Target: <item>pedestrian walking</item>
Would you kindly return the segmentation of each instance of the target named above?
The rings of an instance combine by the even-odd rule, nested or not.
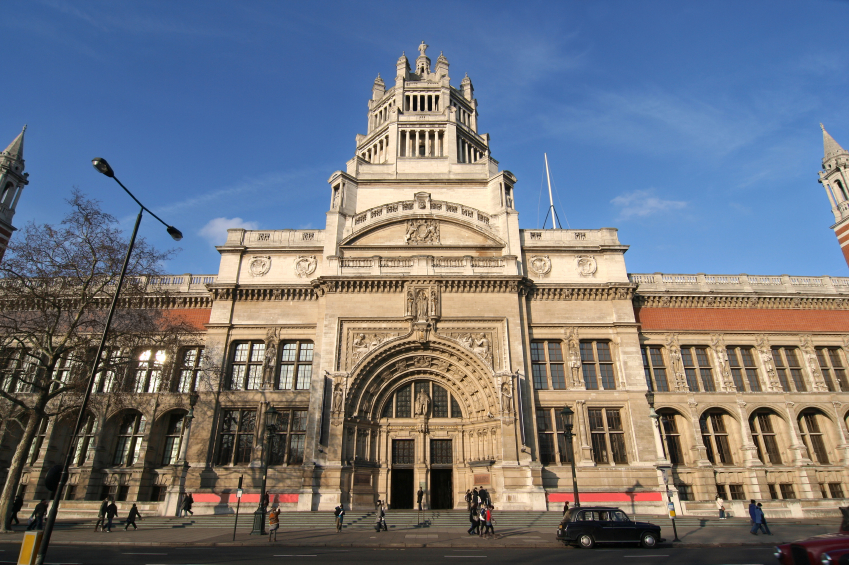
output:
[[[18,512],[22,509],[23,505],[23,499],[20,494],[14,499],[9,520],[9,524],[11,527],[11,523],[14,519],[14,522],[17,526],[19,523]]]
[[[97,531],[99,527],[102,532],[104,523],[105,525],[106,514],[106,510],[108,506],[112,496],[107,496],[102,502],[99,509],[97,522],[96,522],[94,530]]]
[[[470,535],[477,534],[478,530],[480,517],[479,516],[477,504],[473,504],[470,509],[469,520],[471,525],[467,532]]]
[[[491,504],[490,496],[487,490],[482,486],[480,486],[478,492],[481,500],[481,504],[485,507]]]
[[[569,509],[569,502],[567,501],[564,502],[563,512],[564,516],[568,513]]]
[[[479,506],[480,503],[478,490],[477,487],[474,487],[472,493],[472,506]]]
[[[768,527],[762,507],[762,503],[757,503],[757,509],[760,519],[759,528],[767,535],[772,535]]]
[[[43,524],[44,516],[47,510],[47,503],[46,499],[42,499],[35,507],[30,518],[30,523],[27,528],[27,530],[35,530],[43,528]]]
[[[471,510],[472,500],[472,496],[471,491],[467,489],[464,499],[466,501],[467,505],[467,511]]]
[[[131,508],[128,515],[125,526],[125,530],[126,532],[131,524],[135,530],[137,530],[136,519],[142,520],[136,504],[134,503]]]
[[[485,528],[484,537],[490,534],[493,538],[495,537],[494,526],[494,521],[492,515],[492,510],[495,508],[491,505],[486,506],[486,524]]]
[[[106,508],[106,523],[105,525],[107,533],[111,533],[112,522],[114,518],[116,518],[118,514],[118,510],[113,500]]]
[[[749,513],[752,526],[750,532],[753,535],[757,535],[757,533],[760,528],[760,524],[762,520],[762,513],[758,511],[756,501],[752,499],[748,508]]]
[[[385,507],[379,500],[378,508],[376,511],[376,517],[375,528],[377,532],[384,531],[388,531],[385,519]]]
[[[277,530],[279,529],[279,521],[280,507],[273,507],[268,515],[269,521],[269,542],[273,541],[272,540],[272,533],[274,538],[274,541],[276,541]]]
[[[724,506],[724,501],[721,496],[717,494],[715,502],[716,502],[716,506],[718,510],[720,519],[726,519],[725,507]]]
[[[418,510],[421,511],[422,509],[422,503],[424,495],[424,492],[421,486],[419,489],[417,492],[417,498]]]
[[[342,531],[344,516],[345,512],[342,504],[340,503],[335,509],[336,525],[336,529],[337,533]]]
[[[484,537],[486,530],[486,520],[487,510],[485,504],[481,504],[478,514],[479,516],[479,520],[478,533],[480,537]]]

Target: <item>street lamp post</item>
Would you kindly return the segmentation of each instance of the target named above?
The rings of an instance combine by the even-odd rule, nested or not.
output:
[[[674,505],[672,499],[669,488],[669,478],[671,469],[671,465],[664,464],[663,466],[659,466],[662,476],[667,497],[669,514],[672,524],[674,536],[673,542],[680,542],[677,533],[675,521]],[[654,391],[648,390],[645,395],[650,408],[650,417],[653,421],[653,425],[655,429],[655,433],[657,440],[661,445],[664,461],[667,457],[665,447],[660,439],[659,416],[654,407]]]
[[[273,406],[269,406],[265,413],[266,433],[266,439],[265,456],[263,462],[263,470],[261,487],[259,505],[254,514],[253,528],[250,535],[266,535],[265,527],[266,492],[268,468],[270,464],[274,435],[277,430],[277,411]]]
[[[561,412],[564,434],[566,438],[570,455],[571,468],[573,485],[574,507],[580,507],[579,493],[576,474],[575,457],[573,446],[573,421],[574,413],[567,405]]]
[[[183,236],[179,230],[167,224],[143,205],[115,176],[114,172],[106,160],[101,158],[94,158],[91,163],[97,170],[108,177],[113,178],[121,187],[140,207],[121,270],[116,288],[98,348],[92,364],[92,368],[80,407],[78,417],[72,435],[72,439],[65,458],[59,483],[54,493],[54,497],[43,532],[43,537],[36,560],[36,565],[44,565],[61,498],[62,493],[69,477],[69,469],[72,463],[74,451],[74,445],[73,438],[77,437],[84,422],[87,408],[94,382],[107,339],[109,330],[117,305],[120,293],[143,213],[146,211],[166,227],[169,234],[175,241],[181,240]]]
[[[190,409],[184,419],[185,423],[183,430],[183,440],[182,438],[177,464],[180,468],[180,478],[176,514],[179,517],[181,513],[181,508],[185,494],[185,484],[189,466],[187,460],[187,452],[188,444],[191,433],[191,428],[194,416],[194,408],[200,395],[194,389],[189,396]]]

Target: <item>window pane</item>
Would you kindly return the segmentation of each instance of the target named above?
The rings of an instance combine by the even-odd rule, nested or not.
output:
[[[620,433],[613,433],[609,435],[611,446],[611,450],[614,463],[619,464],[627,464],[627,456],[625,447],[624,434]]]
[[[593,351],[592,343],[585,342],[581,342],[580,347],[581,359],[582,363],[594,363],[595,359]]]
[[[548,342],[548,346],[549,362],[562,362],[563,360],[562,350],[560,342]]]
[[[281,362],[294,362],[295,360],[297,345],[296,343],[286,343],[283,347],[281,353]]]
[[[301,434],[296,434],[291,436],[288,463],[290,465],[299,465],[303,463],[305,439],[305,435]]]
[[[240,464],[249,463],[251,459],[252,439],[253,439],[251,434],[239,434],[238,438],[236,451],[235,464]]]
[[[531,355],[532,361],[537,362],[545,362],[544,348],[544,343],[540,342],[531,342]]]
[[[459,404],[452,394],[451,399],[451,418],[462,418],[462,411]]]
[[[746,375],[750,386],[750,390],[756,392],[760,392],[761,388],[758,376],[757,369],[750,369],[746,368]]]
[[[547,389],[547,383],[546,364],[533,363],[532,366],[533,378],[534,384],[534,388],[539,390],[543,390]]]
[[[601,433],[592,433],[592,448],[594,461],[598,464],[609,464],[609,461],[606,442],[605,434]]]
[[[669,389],[668,384],[666,369],[664,368],[655,368],[654,371],[655,382],[656,386],[656,390],[660,392],[668,392]]]
[[[591,390],[598,390],[598,381],[596,376],[595,365],[585,363],[581,365],[586,389]]]
[[[292,427],[291,430],[293,432],[302,432],[306,431],[308,411],[304,410],[294,410],[293,413]]]
[[[302,343],[301,346],[299,358],[299,361],[304,362],[312,362],[313,358],[314,343]]]
[[[571,463],[572,459],[572,454],[567,441],[565,433],[557,433],[558,441],[558,447],[560,454],[560,463]]]
[[[287,390],[292,388],[293,383],[294,365],[281,365],[280,369],[280,373],[279,388],[282,389]]]
[[[693,368],[686,368],[685,371],[686,378],[690,391],[697,392],[701,390],[699,386],[698,380],[696,374],[696,370]]]
[[[433,397],[432,414],[434,418],[448,418],[448,394],[446,390],[440,386],[436,385],[433,385]]]
[[[251,362],[262,362],[265,352],[265,343],[260,342],[258,343],[254,343],[252,348],[251,355]]]
[[[396,417],[401,418],[409,418],[411,415],[411,385],[407,385],[396,392]]]
[[[622,431],[622,425],[619,410],[608,409],[606,411],[608,431]]]
[[[616,387],[612,364],[599,364],[599,369],[602,382],[602,385],[605,390],[612,390],[616,389]]]
[[[545,465],[550,464],[555,462],[554,454],[553,433],[539,433],[540,453],[540,462]]]
[[[312,371],[312,365],[298,365],[298,374],[297,378],[296,389],[303,390],[309,389]]]
[[[561,390],[566,388],[564,368],[564,364],[557,364],[553,363],[550,365],[551,371],[552,387],[557,390]]]
[[[712,369],[708,368],[700,368],[701,381],[703,386],[704,391],[715,391],[714,380],[713,381]]]
[[[596,347],[598,355],[598,362],[611,362],[612,359],[608,342],[600,341],[596,343]]]
[[[590,430],[593,431],[604,431],[604,424],[603,419],[602,410],[598,409],[591,409],[587,411]]]
[[[547,409],[539,409],[536,411],[537,417],[537,425],[538,431],[543,432],[551,431],[552,429],[550,417],[550,411]]]
[[[248,352],[250,348],[250,343],[241,343],[237,345],[235,354],[234,361],[239,362],[245,362],[247,359]]]

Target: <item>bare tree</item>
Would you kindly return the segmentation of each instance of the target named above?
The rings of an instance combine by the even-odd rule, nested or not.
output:
[[[104,328],[110,302],[115,292],[127,245],[114,217],[102,211],[99,203],[74,190],[68,201],[70,210],[59,226],[28,224],[11,242],[0,266],[0,399],[9,406],[3,411],[23,426],[21,439],[16,446],[0,498],[0,532],[7,531],[7,519],[34,437],[43,418],[58,417],[77,408],[87,385],[97,342]],[[100,392],[110,392],[108,402],[121,404],[131,392],[123,381],[132,351],[142,345],[174,349],[180,344],[197,339],[197,330],[169,311],[175,300],[155,285],[162,264],[173,252],[160,252],[139,238],[135,244],[121,292],[121,299],[109,331],[108,351],[102,360],[97,379]]]

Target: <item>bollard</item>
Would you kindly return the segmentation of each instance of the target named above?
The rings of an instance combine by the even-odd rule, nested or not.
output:
[[[25,532],[17,565],[34,565],[42,540],[43,532],[38,530]]]

